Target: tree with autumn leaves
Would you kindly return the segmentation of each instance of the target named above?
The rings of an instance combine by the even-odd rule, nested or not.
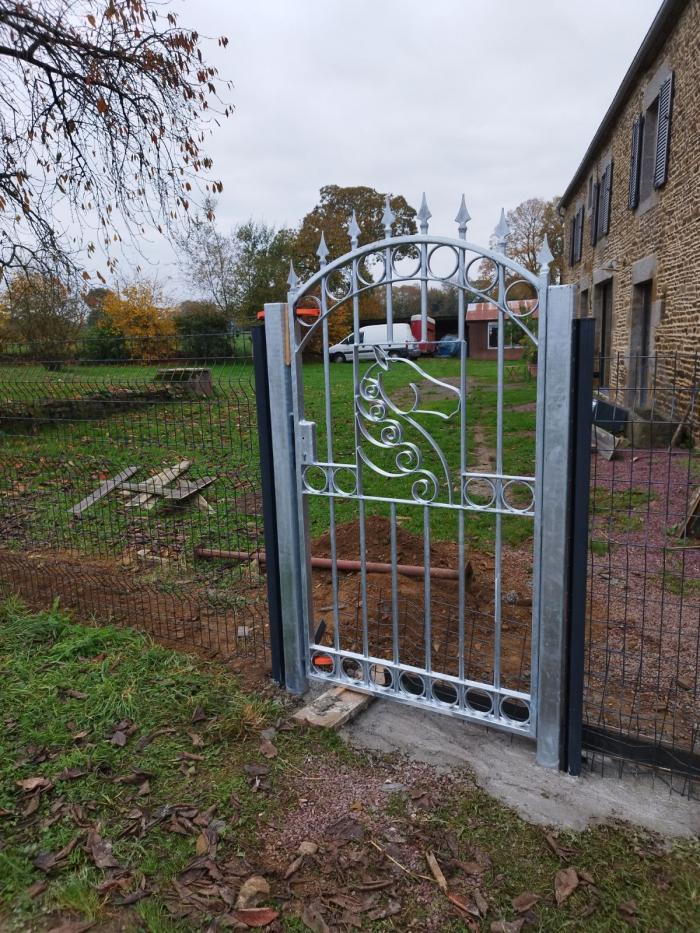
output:
[[[203,38],[194,30],[182,27],[170,3],[153,0],[0,0],[0,280],[18,269],[60,278],[80,272],[82,258],[101,251],[108,270],[114,272],[116,250],[125,238],[137,249],[140,236],[155,229],[165,233],[181,230],[199,196],[220,192],[223,186],[211,173],[213,163],[205,148],[208,132],[232,110],[222,97],[227,87],[205,58]],[[219,46],[227,45],[226,37],[218,38]]]

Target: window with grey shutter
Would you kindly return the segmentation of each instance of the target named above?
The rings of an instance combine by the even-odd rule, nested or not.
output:
[[[654,187],[661,187],[667,179],[669,150],[673,84],[673,72],[661,86],[658,101],[658,125],[653,179]]]
[[[640,188],[641,158],[642,142],[644,123],[644,118],[641,113],[633,123],[631,143],[630,171],[628,201],[628,205],[630,209],[635,209],[639,203]]]
[[[574,262],[579,262],[582,257],[583,233],[585,210],[582,205],[577,212],[575,219],[574,252]]]
[[[592,194],[592,198],[590,218],[590,239],[591,245],[595,245],[598,237],[598,231],[597,227],[598,223],[598,211],[600,186],[598,182],[593,185]]]
[[[599,196],[597,233],[598,239],[609,233],[610,224],[612,186],[612,178],[613,164],[611,160],[601,178]]]
[[[573,266],[575,262],[575,252],[576,230],[576,223],[578,215],[574,215],[570,222],[569,241],[569,265]]]

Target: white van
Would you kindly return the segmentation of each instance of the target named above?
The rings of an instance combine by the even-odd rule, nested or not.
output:
[[[358,355],[360,359],[374,358],[374,346],[381,346],[389,356],[416,357],[420,355],[419,345],[414,336],[408,323],[394,323],[393,328],[393,340],[389,344],[388,335],[388,328],[386,324],[376,325],[370,325],[359,328],[359,342]],[[329,359],[334,362],[340,362],[351,361],[353,357],[354,333],[351,333],[341,341],[329,347]]]

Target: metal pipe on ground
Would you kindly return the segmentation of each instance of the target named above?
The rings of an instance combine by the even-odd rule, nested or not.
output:
[[[258,560],[261,564],[266,562],[265,551],[253,552],[200,547],[196,547],[194,552],[196,557],[207,559],[219,559],[237,561],[247,561]],[[430,576],[435,579],[458,580],[458,571],[450,568],[430,567],[429,572]],[[415,565],[397,564],[397,572],[401,575],[411,577],[424,577],[424,566]],[[358,560],[337,559],[336,564],[337,570],[345,572],[360,572],[363,564]],[[366,561],[364,565],[367,573],[379,573],[390,574],[393,566],[389,563]],[[331,570],[334,563],[330,558],[311,556],[311,568]],[[465,577],[468,582],[474,573],[469,562],[465,566]]]

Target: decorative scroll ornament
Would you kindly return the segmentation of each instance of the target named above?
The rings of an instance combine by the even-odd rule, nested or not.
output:
[[[412,360],[400,357],[391,357],[377,345],[374,349],[376,362],[366,370],[360,382],[356,405],[356,421],[360,435],[372,446],[392,452],[396,471],[387,470],[375,463],[361,444],[357,448],[358,458],[375,473],[388,478],[415,477],[411,491],[414,501],[425,504],[435,501],[439,494],[442,481],[446,486],[448,504],[453,504],[453,485],[450,468],[442,449],[429,432],[416,420],[415,416],[432,416],[447,421],[458,415],[462,403],[459,389],[426,373]],[[424,379],[455,396],[455,406],[449,413],[420,408],[420,390],[414,382],[408,384],[414,399],[408,407],[402,407],[391,399],[383,382],[384,375],[394,366],[406,366]],[[425,467],[423,454],[418,444],[406,439],[404,431],[408,427],[420,435],[439,461],[443,478]],[[372,427],[380,429],[378,438],[372,432]]]

